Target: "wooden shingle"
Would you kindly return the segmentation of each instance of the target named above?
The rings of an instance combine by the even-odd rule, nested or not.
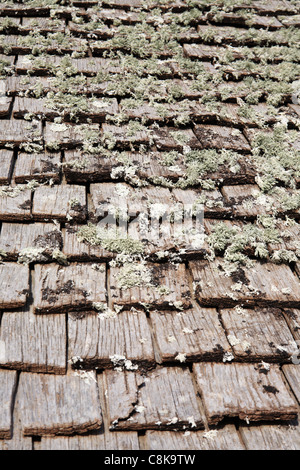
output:
[[[29,293],[29,271],[28,266],[20,265],[16,263],[5,263],[0,265],[0,283],[1,287],[0,300],[0,309],[10,309],[22,307],[25,305],[27,297]]]
[[[296,350],[295,357],[291,359],[293,360],[293,364],[290,364],[283,366],[283,372],[292,390],[298,401],[299,403],[300,401],[300,383],[299,379],[300,377],[300,373],[299,362],[300,364],[299,355],[299,348],[297,352]]]
[[[42,125],[40,121],[29,122],[25,121],[17,120],[0,120],[0,145],[11,144],[17,146],[29,142],[33,139],[42,139]]]
[[[42,181],[49,180],[51,179],[55,182],[59,182],[60,176],[60,164],[61,156],[59,153],[55,153],[33,154],[19,153],[15,166],[14,173],[14,178],[17,183],[25,183],[31,180]]]
[[[154,353],[152,344],[151,331],[147,321],[146,314],[141,311],[136,311],[122,312],[112,317],[110,316],[115,314],[111,311],[104,312],[99,317],[95,314],[88,314],[80,318],[76,315],[69,315],[68,326],[69,355],[71,360],[72,357],[80,357],[81,359],[77,366],[85,368],[106,368],[115,366],[110,357],[118,356],[122,356],[136,364],[143,367],[149,367],[154,365]]]
[[[12,411],[13,407],[14,395],[17,383],[17,375],[16,371],[10,371],[0,370],[0,397],[1,401],[0,416],[0,439],[10,439],[12,436]],[[2,346],[0,342],[0,355],[2,355]]]
[[[12,151],[8,150],[1,149],[0,152],[0,184],[8,184],[10,181],[12,169],[13,168],[14,156]]]
[[[74,220],[75,221],[83,221],[86,216],[86,192],[85,187],[73,185],[56,185],[52,187],[46,186],[41,186],[36,190],[34,194],[32,214],[34,218],[38,220],[55,219],[62,221]]]
[[[230,350],[230,348],[216,310],[207,308],[201,308],[196,305],[193,309],[178,313],[174,312],[156,311],[150,313],[151,322],[152,322],[157,345],[159,350],[160,357],[163,362],[177,362],[180,353],[185,355],[187,362],[205,360],[222,359],[225,352]]]
[[[298,307],[300,302],[300,285],[296,277],[288,265],[254,262],[254,266],[246,269],[241,268],[234,274],[230,276],[226,276],[222,266],[222,258],[217,258],[214,262],[202,261],[199,260],[190,262],[191,271],[195,283],[195,288],[196,296],[203,305],[216,306],[231,306],[237,304],[264,306],[269,307],[273,306],[278,307]]]
[[[35,450],[69,450],[83,451],[92,450],[96,451],[103,450],[110,450],[127,451],[134,450],[136,451],[140,449],[139,444],[138,436],[137,432],[113,432],[95,432],[93,434],[85,435],[51,437],[42,437],[41,442],[35,443]]]
[[[299,450],[300,446],[300,430],[299,425],[292,423],[289,425],[271,425],[251,426],[243,425],[239,427],[239,431],[248,450]]]
[[[162,265],[149,263],[145,265],[137,263],[132,266],[114,267],[110,268],[110,287],[113,305],[118,305],[127,308],[144,304],[148,305],[152,308],[168,309],[169,308],[186,308],[190,306],[190,292],[188,282],[186,269],[184,265],[180,264],[176,266],[170,264]],[[133,287],[130,287],[130,278],[133,278]]]
[[[20,376],[18,401],[19,403],[22,426],[24,435],[29,436],[40,435],[63,435],[80,434],[100,428],[102,423],[101,408],[99,400],[95,375],[93,372],[87,380],[71,372],[67,375],[56,375],[29,373],[24,372]]]
[[[194,131],[201,144],[202,148],[206,148],[225,149],[237,151],[245,153],[250,153],[250,147],[247,141],[241,132],[237,129],[226,127],[207,125],[195,125]]]
[[[28,189],[23,189],[19,190],[17,186],[10,189],[4,187],[0,187],[0,221],[20,221],[27,220],[31,218],[31,191]]]
[[[270,369],[267,373],[261,371],[259,365],[234,363],[230,364],[206,363],[193,365],[196,378],[204,405],[209,424],[216,424],[225,417],[238,417],[242,420],[256,421],[267,420],[284,420],[293,419],[297,416],[298,410],[296,402],[287,388],[284,382],[283,377],[277,365],[271,365]]]
[[[46,313],[85,310],[92,307],[94,302],[106,302],[106,290],[105,281],[106,277],[105,270],[105,265],[97,265],[103,269],[97,270],[93,269],[91,264],[72,264],[64,267],[53,264],[48,265],[35,265],[34,305],[35,313]]]
[[[193,430],[203,428],[203,419],[198,404],[190,372],[186,369],[177,368],[161,368],[149,373],[148,377],[143,377],[137,373],[132,372],[104,371],[103,376],[103,387],[106,395],[109,419],[112,429],[136,430],[151,429],[176,429],[189,428]]]
[[[60,374],[64,374],[66,369],[66,320],[64,315],[47,315],[47,317],[35,315],[31,311],[11,312],[3,312],[0,331],[0,343],[4,352],[0,358],[0,365],[6,368],[36,372],[40,372]]]

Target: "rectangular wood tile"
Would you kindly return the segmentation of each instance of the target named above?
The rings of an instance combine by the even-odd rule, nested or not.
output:
[[[123,306],[124,308],[128,308],[145,304],[153,308],[167,309],[172,308],[186,308],[190,306],[190,293],[185,265],[181,264],[175,266],[170,264],[164,265],[150,263],[145,265],[137,263],[132,265],[126,265],[120,268],[114,266],[110,270],[110,286],[113,305]]]
[[[250,147],[247,141],[241,132],[237,129],[227,127],[207,125],[195,125],[194,131],[201,144],[202,148],[226,149],[248,153],[250,152]]]
[[[100,245],[93,245],[87,242],[83,242],[79,241],[78,237],[78,233],[81,227],[72,225],[73,226],[68,226],[62,230],[63,238],[63,253],[67,256],[68,260],[73,261],[106,261],[110,260],[115,257],[115,253],[110,252],[104,248]]]
[[[285,376],[291,388],[299,403],[300,403],[300,371],[299,362],[300,364],[299,355],[299,348],[296,352],[295,357],[292,358],[293,364],[285,365],[282,369]]]
[[[47,315],[47,317],[34,315],[32,311],[24,311],[18,312],[3,312],[0,331],[0,341],[3,353],[0,358],[0,365],[6,368],[37,372],[64,374],[66,369],[66,322],[65,315]]]
[[[47,149],[52,150],[64,149],[73,148],[82,145],[84,138],[85,134],[87,131],[86,125],[77,125],[65,123],[61,124],[46,122],[44,133],[45,144]],[[99,133],[99,137],[100,135],[99,124],[88,124],[88,130],[91,132]],[[18,122],[20,120],[15,120]]]
[[[62,221],[68,221],[72,220],[77,221],[81,221],[85,220],[86,214],[86,190],[84,186],[70,185],[56,185],[52,187],[46,186],[40,186],[34,193],[32,214],[36,220],[55,219]]]
[[[225,309],[220,311],[222,322],[225,328],[228,340],[232,346],[234,353],[239,359],[252,360],[276,361],[283,362],[289,361],[291,356],[297,348],[296,344],[285,320],[280,310],[275,308],[255,309],[233,309]]]
[[[15,402],[13,413],[11,432],[11,434],[8,439],[0,439],[0,450],[8,450],[19,451],[23,450],[27,451],[31,451],[33,446],[31,437],[23,437],[21,422],[19,410],[17,405]],[[10,371],[12,374],[16,372]]]
[[[16,371],[10,371],[0,370],[0,397],[1,401],[0,416],[0,439],[10,439],[12,436],[12,428],[13,424],[12,419],[12,410],[14,399],[14,395],[17,383],[17,375]],[[2,347],[0,353],[0,355],[2,351]]]
[[[190,372],[186,369],[176,368],[161,368],[149,373],[147,377],[143,377],[137,373],[131,372],[108,371],[103,372],[103,388],[105,392],[111,429],[116,430],[120,429],[124,430],[165,429],[180,429],[184,428],[194,430],[203,428],[203,422],[201,413],[199,409]]]
[[[35,443],[35,450],[72,450],[77,451],[82,450],[92,450],[96,451],[103,450],[116,450],[121,451],[140,450],[138,436],[137,432],[114,432],[114,433],[107,431],[108,432],[95,433],[88,435],[80,436],[82,435],[55,437],[42,437],[41,442]]]
[[[296,340],[300,341],[300,310],[298,309],[285,309],[284,308],[283,313],[291,331],[293,335]]]
[[[130,311],[121,312],[112,317],[113,311],[106,310],[99,316],[96,314],[88,314],[80,318],[76,315],[69,314],[68,324],[69,360],[73,357],[81,357],[81,361],[76,365],[85,368],[99,368],[106,367],[113,368],[114,364],[110,357],[122,356],[136,364],[142,367],[149,367],[155,365],[150,326],[147,321],[146,314],[142,311]]]
[[[15,147],[16,146],[29,142],[33,139],[35,139],[35,142],[42,139],[42,125],[40,121],[29,122],[25,121],[17,120],[0,120],[0,145],[11,144]]]
[[[62,243],[62,236],[60,230],[56,225],[51,223],[47,224],[39,223],[38,222],[33,224],[3,223],[0,234],[0,250],[6,253],[5,260],[16,260],[18,257],[21,251],[27,248],[44,248],[43,257],[45,262],[47,259],[47,255],[51,255],[52,251],[56,249],[61,249]]]
[[[247,364],[235,363],[229,364],[207,363],[194,364],[193,368],[204,405],[209,424],[216,424],[226,417],[239,417],[240,420],[256,421],[267,420],[286,420],[293,419],[297,416],[298,410],[296,402],[289,391],[286,386],[279,368],[277,365],[271,365],[269,371],[262,370],[258,364]]]
[[[288,265],[267,263],[254,262],[254,266],[246,269],[242,267],[234,274],[230,276],[226,276],[222,267],[222,258],[217,258],[212,262],[198,260],[189,262],[193,278],[195,282],[195,290],[197,298],[203,305],[216,306],[231,306],[236,304],[253,305],[271,307],[298,307],[300,302],[300,285],[298,280]]]
[[[28,266],[20,265],[16,263],[10,263],[6,263],[0,264],[0,283],[1,287],[0,296],[0,309],[2,310],[7,308],[9,309],[18,308],[24,306],[27,298],[29,294],[29,270]]]
[[[99,400],[95,374],[93,373],[88,381],[72,372],[65,376],[59,375],[40,374],[23,372],[20,377],[18,403],[20,407],[20,412],[23,431],[25,436],[62,435],[80,434],[100,428],[102,423],[101,408]]]
[[[211,432],[211,434],[207,431],[197,431],[185,433],[170,431],[147,431],[146,436],[147,448],[150,450],[167,450],[172,451],[187,450],[191,451],[200,450],[245,450],[234,425],[228,425],[223,428]]]
[[[15,166],[14,173],[14,180],[18,183],[25,183],[31,180],[35,180],[40,182],[51,179],[55,182],[59,182],[60,178],[60,172],[61,156],[59,153],[29,154],[23,153],[19,153]]]
[[[201,308],[195,305],[193,309],[178,313],[174,312],[158,311],[151,312],[150,316],[160,356],[163,362],[174,362],[178,361],[178,354],[184,354],[186,362],[205,360],[222,359],[225,352],[231,349],[226,338],[225,333],[219,320],[217,310],[208,308]]]
[[[9,184],[11,176],[12,168],[13,168],[14,156],[13,152],[8,150],[2,149],[0,151],[0,184]]]
[[[9,188],[2,186],[0,189],[0,221],[18,221],[29,220],[31,217],[31,191],[27,189],[15,187]]]
[[[239,431],[248,450],[300,450],[300,429],[299,424],[293,423],[286,425],[271,425],[251,426],[243,425],[239,427]]]
[[[81,264],[75,263],[63,267],[55,264],[43,265],[35,265],[34,306],[35,313],[46,313],[85,310],[92,308],[94,302],[106,302],[106,288],[105,284],[106,280],[105,265],[97,265],[100,269],[96,270],[89,264]]]
[[[67,150],[65,153],[65,160],[63,170],[67,180],[70,183],[88,183],[104,181],[111,179],[111,173],[114,168],[120,165],[120,163],[112,157],[108,157],[99,155],[88,154],[84,154],[79,150]]]

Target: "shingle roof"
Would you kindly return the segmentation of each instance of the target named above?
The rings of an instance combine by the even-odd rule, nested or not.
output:
[[[299,413],[300,269],[299,212],[300,206],[299,7],[299,1],[199,0],[26,0],[15,2],[8,0],[0,4],[0,404],[0,449],[114,449],[192,450],[203,449],[300,449]]]

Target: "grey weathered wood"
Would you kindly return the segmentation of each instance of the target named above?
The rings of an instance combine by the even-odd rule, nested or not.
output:
[[[0,450],[13,450],[20,451],[22,450],[31,451],[33,446],[31,437],[24,437],[22,431],[22,427],[21,423],[19,410],[17,404],[15,404],[13,411],[12,433],[9,439],[0,439]]]
[[[112,259],[115,255],[114,253],[110,252],[101,246],[99,245],[93,245],[86,242],[80,242],[77,235],[79,230],[80,230],[80,226],[68,226],[62,230],[63,236],[63,252],[67,257],[71,261],[107,261]]]
[[[11,144],[17,146],[31,141],[32,137],[36,139],[42,137],[42,124],[38,121],[30,122],[18,120],[0,120],[0,145]]]
[[[8,308],[18,308],[24,306],[26,302],[27,297],[29,293],[29,271],[28,266],[20,265],[16,263],[5,263],[0,265],[0,283],[1,287],[0,296],[0,306],[1,310]]]
[[[226,351],[230,351],[230,347],[221,324],[218,318],[218,314],[215,309],[203,308],[195,305],[193,309],[178,313],[161,311],[163,312],[154,311],[150,313],[151,321],[160,355],[163,362],[176,362],[176,358],[179,353],[185,354],[187,362],[205,360],[221,359]]]
[[[42,33],[48,33],[65,32],[65,28],[66,24],[64,19],[42,18],[36,17],[38,18],[23,18],[21,32],[29,33],[33,30],[37,31],[41,34]]]
[[[0,152],[0,184],[8,184],[10,181],[13,166],[14,158],[13,152],[8,150],[1,149]]]
[[[41,40],[46,52],[52,54],[57,54],[58,52],[61,54],[70,54],[74,51],[82,52],[87,50],[87,43],[85,39],[74,38],[70,36],[66,42],[66,39],[62,42],[54,37],[49,36],[48,41],[44,41],[44,45],[42,40]],[[3,38],[0,35],[0,49],[1,53],[5,53],[6,48],[9,47],[10,53],[13,54],[31,54],[36,44],[31,41],[24,41],[24,37],[20,35],[8,35]]]
[[[296,309],[283,309],[283,314],[295,339],[299,341],[300,341],[300,310]]]
[[[25,436],[44,435],[61,435],[80,434],[100,428],[102,423],[101,408],[99,400],[95,375],[93,372],[89,380],[85,380],[72,371],[67,375],[58,375],[40,374],[23,372],[20,377],[19,386],[18,405],[19,403],[23,432]]]
[[[61,155],[58,153],[31,154],[21,153],[18,156],[15,166],[14,173],[14,180],[18,183],[25,183],[33,179],[37,181],[43,181],[52,179],[55,182],[59,182],[60,176],[60,165]]]
[[[222,322],[225,328],[227,336],[235,354],[239,358],[248,360],[281,361],[289,361],[291,356],[297,348],[296,344],[283,316],[279,309],[271,308],[248,310],[230,309],[220,310]]]
[[[300,401],[300,372],[299,361],[299,357],[294,357],[295,363],[283,366],[283,372],[292,390],[298,401],[299,403]],[[298,352],[299,354],[299,350],[298,348]]]
[[[14,394],[16,389],[17,381],[17,375],[16,371],[10,371],[0,370],[0,398],[1,402],[0,415],[0,439],[10,439],[12,436],[12,414],[14,399]],[[2,347],[0,353],[2,356]]]
[[[239,427],[239,431],[246,446],[247,450],[300,450],[300,431],[299,424],[292,423],[289,425],[272,425],[250,426],[243,425]]]
[[[229,364],[207,363],[194,364],[193,368],[204,405],[209,424],[216,424],[225,417],[238,417],[242,420],[256,421],[267,420],[283,420],[294,419],[297,415],[298,411],[297,404],[286,386],[279,368],[277,365],[271,365],[269,371],[262,370],[258,364],[245,364],[235,363]]]
[[[65,315],[47,315],[47,317],[34,315],[32,311],[25,310],[20,312],[4,312],[2,316],[0,335],[0,342],[2,349],[2,353],[0,357],[0,365],[6,368],[36,372],[40,372],[60,374],[64,374],[66,369],[66,322]]]
[[[122,312],[111,318],[108,314],[105,318],[105,312],[99,317],[95,314],[88,314],[83,317],[70,314],[68,320],[69,360],[73,357],[79,357],[83,360],[78,363],[79,367],[88,368],[96,368],[108,367],[112,368],[114,364],[111,359],[112,355],[125,356],[127,360],[131,360],[134,364],[138,364],[143,367],[151,367],[155,362],[150,327],[147,321],[146,314],[141,311],[131,311],[127,312]]]
[[[246,153],[250,152],[250,147],[247,141],[241,132],[240,133],[237,129],[226,127],[207,125],[195,125],[194,131],[201,144],[202,148],[206,148],[225,149],[238,151]]]
[[[67,150],[65,153],[65,160],[63,170],[67,180],[69,183],[86,182],[97,182],[111,179],[111,173],[114,167],[121,165],[117,160],[112,157],[108,157],[100,155],[92,155],[84,154],[79,150]]]
[[[156,451],[163,450],[175,451],[184,450],[194,451],[197,450],[245,450],[234,425],[228,425],[223,428],[221,428],[210,434],[206,431],[200,431],[184,433],[171,431],[147,431],[146,434],[147,449]]]
[[[80,264],[77,263],[62,267],[54,264],[46,265],[35,265],[35,271],[34,300],[34,307],[35,313],[46,313],[85,310],[92,307],[94,302],[106,302],[106,290],[105,281],[106,277],[105,270],[105,265],[97,265],[103,269],[97,270],[93,269],[91,264]]]
[[[31,192],[29,189],[25,189],[17,187],[7,188],[3,185],[0,189],[0,220],[5,221],[20,221],[27,220],[31,218]]]
[[[5,260],[14,260],[18,258],[19,254],[23,249],[32,247],[37,248],[45,248],[43,253],[46,257],[44,261],[47,259],[47,255],[51,255],[52,251],[56,249],[61,249],[62,243],[62,236],[60,231],[55,224],[44,224],[39,222],[32,224],[4,223],[2,225],[0,236],[0,250],[3,250],[6,254]]]
[[[188,57],[193,59],[204,60],[209,61],[218,57],[226,53],[226,49],[221,47],[217,47],[208,45],[198,44],[184,44],[183,48],[184,54]],[[234,59],[241,59],[242,57],[240,52],[233,50],[232,55]]]
[[[142,277],[140,286],[125,288],[120,287],[120,279],[126,272],[126,268],[111,267],[110,272],[110,288],[113,305],[125,306],[123,308],[129,308],[132,306],[139,306],[142,304],[146,304],[153,308],[167,309],[176,307],[185,308],[190,307],[190,291],[188,283],[187,273],[184,265],[180,264],[176,266],[169,264],[163,265],[149,263],[146,267],[147,273],[150,277],[151,287],[143,282],[145,274],[143,267],[140,273]],[[138,263],[135,268],[139,269]],[[161,292],[162,288],[166,293]]]
[[[4,80],[0,80],[0,116],[1,118],[8,117],[10,109],[11,101],[12,103],[12,98],[8,97],[6,94],[6,83]]]
[[[83,143],[87,129],[84,125],[76,125],[65,123],[58,125],[55,123],[46,122],[45,128],[44,135],[45,142],[48,149],[52,150],[53,144],[57,150],[57,148],[64,149],[72,148],[80,145]],[[89,124],[88,129],[89,132],[95,132],[99,133],[99,125],[95,124]]]
[[[73,185],[56,185],[52,187],[46,186],[41,186],[36,190],[34,194],[32,214],[36,220],[55,219],[63,221],[69,220],[82,221],[86,218],[86,192],[85,187]]]
[[[211,191],[192,189],[186,189],[184,190],[175,188],[172,192],[175,198],[179,203],[183,205],[183,208],[188,208],[193,206],[197,207],[200,212],[203,207],[205,217],[214,217],[221,218],[225,216],[230,213],[230,209],[224,204],[224,198],[221,193],[218,189]],[[199,199],[203,199],[204,203],[199,204]]]
[[[214,262],[202,261],[199,260],[190,262],[190,266],[193,278],[196,283],[195,288],[196,296],[203,305],[216,306],[231,306],[237,304],[264,306],[269,307],[273,306],[278,307],[298,307],[300,303],[300,286],[296,277],[287,265],[280,265],[268,263],[264,264],[259,262],[254,262],[254,266],[246,269],[241,267],[236,274],[230,277],[226,276],[222,270],[222,258],[217,258]]]
[[[198,149],[203,148],[197,137],[194,133],[192,129],[181,129],[175,128],[164,127],[153,130],[153,138],[156,146],[158,150],[163,151],[168,151],[175,150],[182,151],[185,147],[189,147],[192,149]]]
[[[114,450],[123,451],[138,450],[140,449],[139,445],[138,434],[135,432],[115,432],[113,433],[108,431],[106,432],[96,433],[84,436],[56,437],[42,437],[41,442],[35,443],[35,450],[91,450],[97,451],[100,450]]]
[[[203,427],[203,419],[198,404],[190,372],[186,369],[176,368],[159,368],[152,372],[146,377],[134,372],[104,371],[103,376],[103,384],[107,403],[109,420],[112,429],[134,430],[141,429],[180,429],[184,428],[198,429]]]

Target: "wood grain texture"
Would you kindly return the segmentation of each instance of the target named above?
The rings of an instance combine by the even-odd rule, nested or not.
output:
[[[84,368],[113,368],[114,364],[110,357],[117,356],[125,356],[127,360],[131,360],[135,364],[139,364],[139,367],[150,367],[155,364],[150,327],[147,321],[146,314],[141,311],[130,311],[128,312],[121,312],[112,318],[103,315],[99,317],[95,314],[88,314],[82,317],[70,314],[68,320],[69,360],[73,357],[80,357],[81,359],[78,365]]]
[[[12,425],[12,433],[8,439],[0,439],[0,451],[8,450],[17,451],[31,451],[33,446],[31,437],[24,437],[22,431],[22,426],[18,407],[16,402],[13,412]]]
[[[240,420],[258,421],[265,420],[284,420],[293,419],[297,416],[298,410],[296,402],[286,386],[279,368],[277,365],[271,365],[269,371],[266,371],[256,364],[245,364],[235,363],[229,364],[207,363],[194,364],[193,368],[204,405],[209,424],[216,424],[225,417],[234,417],[238,416]]]
[[[135,287],[123,288],[120,282],[125,273],[124,268],[112,267],[110,270],[110,286],[113,305],[119,305],[128,308],[132,306],[138,306],[142,304],[147,304],[152,308],[163,308],[165,309],[177,307],[186,308],[190,306],[190,293],[185,265],[181,264],[175,266],[170,264],[162,265],[150,263],[146,265],[147,274],[151,277],[151,285],[145,284],[141,281],[140,286]],[[144,268],[142,268],[141,277],[145,276]],[[137,264],[135,270],[140,266]]]
[[[14,158],[13,152],[8,150],[2,149],[0,151],[0,184],[8,184],[10,181],[12,170]]]
[[[69,261],[77,261],[81,262],[88,261],[107,261],[112,259],[116,255],[113,253],[108,251],[99,245],[92,245],[87,242],[79,242],[77,234],[80,229],[80,225],[76,226],[77,225],[67,226],[62,230],[63,238],[63,253],[67,256]]]
[[[297,348],[296,344],[285,320],[279,309],[271,308],[263,309],[244,309],[241,311],[238,309],[226,309],[220,311],[222,322],[225,328],[228,339],[236,356],[241,359],[258,361],[259,360],[277,362],[284,362],[289,361],[291,356]]]
[[[195,304],[193,309],[178,313],[161,311],[162,312],[155,311],[150,313],[151,323],[152,321],[155,336],[161,358],[163,362],[176,362],[176,358],[179,353],[185,354],[187,362],[201,361],[206,360],[220,360],[225,352],[231,349],[226,338],[223,328],[218,318],[218,314],[215,309],[205,308],[201,308]]]
[[[16,260],[18,257],[20,252],[26,248],[44,248],[43,254],[44,258],[43,261],[47,261],[48,257],[50,258],[53,250],[58,249],[60,250],[62,246],[62,236],[60,231],[56,225],[51,223],[47,224],[37,222],[33,224],[3,223],[2,226],[0,236],[0,250],[3,250],[6,254],[5,260]]]
[[[55,264],[43,265],[35,265],[35,281],[33,290],[34,300],[34,309],[35,313],[47,313],[83,310],[91,309],[94,302],[106,302],[106,280],[105,265],[98,265],[100,270],[93,269],[91,264],[85,264],[76,263],[63,267]]]
[[[236,129],[226,127],[207,125],[195,125],[194,131],[201,144],[202,148],[206,148],[225,149],[238,151],[246,153],[250,153],[250,147],[247,141],[241,132],[238,133]]]
[[[94,451],[101,450],[127,451],[140,449],[139,444],[138,436],[136,432],[115,432],[113,433],[108,431],[99,433],[82,436],[58,437],[42,437],[41,442],[35,444],[35,449],[38,450],[94,450]]]
[[[292,333],[294,338],[298,341],[300,341],[300,310],[298,309],[283,309],[283,314],[287,322]]]
[[[134,372],[104,371],[103,376],[103,381],[108,410],[109,420],[113,430],[122,429],[126,430],[147,429],[179,429],[186,428],[195,430],[203,427],[203,421],[199,409],[190,372],[186,369],[176,368],[161,368],[149,373],[146,378]]]
[[[17,375],[16,371],[10,371],[0,370],[0,400],[1,404],[0,413],[0,439],[10,439],[12,436],[12,413],[14,397],[17,381]]]
[[[0,307],[2,310],[8,308],[8,309],[17,308],[24,306],[26,302],[27,297],[29,293],[29,270],[28,266],[20,265],[16,263],[10,263],[0,264],[0,283],[1,287],[0,296]]]
[[[193,278],[196,284],[195,287],[196,296],[203,305],[227,307],[238,304],[263,306],[270,307],[298,307],[300,299],[300,287],[298,279],[287,265],[281,265],[255,262],[254,266],[245,270],[242,268],[234,275],[230,277],[225,276],[222,270],[221,261],[219,257],[213,262],[202,261],[200,260],[190,262],[190,266]]]
[[[170,450],[174,451],[187,450],[191,451],[208,450],[245,450],[234,425],[228,425],[223,428],[217,430],[215,433],[209,434],[209,432],[200,431],[183,433],[171,431],[147,431],[146,436],[147,448],[150,450]]]
[[[85,187],[73,185],[57,185],[52,187],[45,186],[41,186],[35,191],[34,195],[32,213],[34,218],[38,220],[52,219],[54,218],[58,220],[64,221],[68,220],[81,221],[85,220],[86,214],[86,192]]]
[[[47,148],[51,150],[53,145],[57,151],[57,147],[60,149],[64,149],[73,148],[81,145],[84,139],[84,132],[86,132],[86,127],[81,127],[85,125],[63,124],[58,126],[56,123],[46,122],[44,133],[44,137]],[[90,124],[88,128],[90,131],[99,132],[99,124]],[[18,122],[20,121],[16,120]]]
[[[18,402],[20,408],[20,412],[23,432],[25,436],[44,435],[70,435],[75,433],[80,434],[101,428],[102,421],[101,411],[95,375],[88,381],[72,373],[63,376],[59,375],[39,374],[23,372],[20,376]]]
[[[37,154],[32,155],[24,153],[19,153],[15,166],[14,173],[14,178],[17,183],[25,183],[33,179],[37,181],[44,181],[52,179],[55,182],[59,182],[60,176],[60,165],[61,155],[58,153],[49,154],[51,153]]]
[[[19,192],[18,193],[17,188],[15,193],[11,192],[5,193],[0,194],[0,220],[3,221],[11,221],[9,220],[18,221],[29,220],[31,217],[31,191],[26,189]],[[0,189],[5,191],[5,187],[1,186]],[[12,188],[13,191],[16,188]]]
[[[247,426],[243,425],[239,427],[239,431],[248,450],[300,450],[300,433],[299,424],[292,423],[289,425],[273,425]]]
[[[296,356],[294,359],[295,363],[283,366],[283,372],[290,386],[298,401],[299,403],[300,401],[300,382],[299,378],[300,378],[299,356],[299,353],[297,358]],[[299,352],[299,348],[298,350],[298,354]]]
[[[66,370],[66,322],[65,315],[47,315],[47,317],[35,315],[32,310],[28,311],[25,310],[20,312],[4,312],[2,316],[0,332],[0,342],[2,349],[2,353],[0,359],[0,365],[5,368],[36,372],[64,374]]]
[[[17,120],[0,120],[0,145],[11,144],[17,146],[30,141],[34,134],[34,138],[42,137],[42,129],[41,122],[35,120],[32,124],[25,121]]]

